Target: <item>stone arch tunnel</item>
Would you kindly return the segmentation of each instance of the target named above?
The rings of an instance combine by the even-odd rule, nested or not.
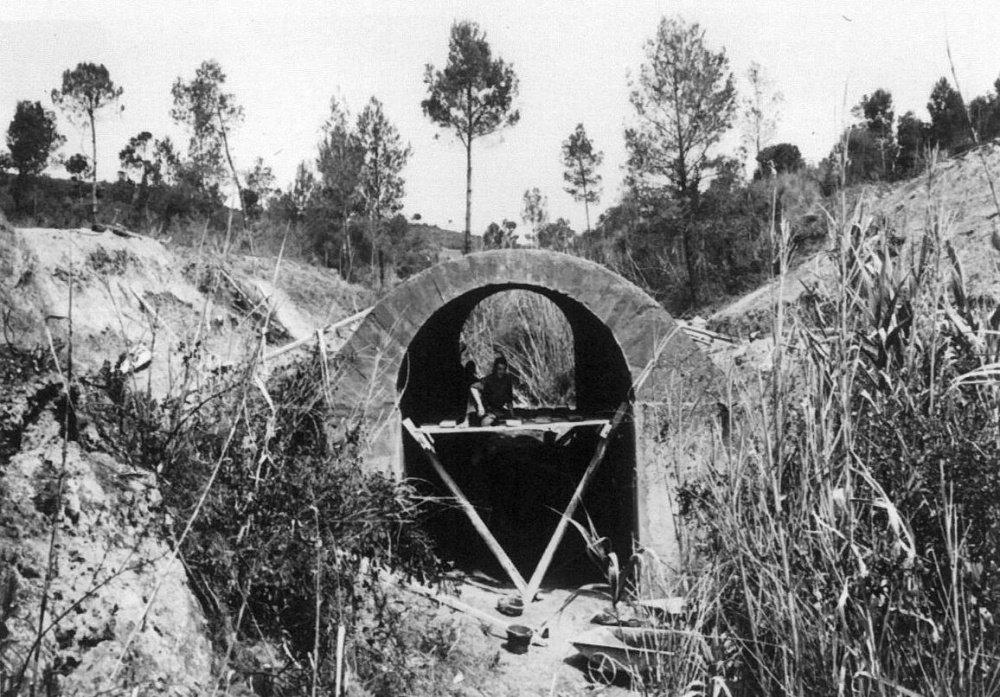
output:
[[[581,413],[609,416],[622,402],[629,402],[626,420],[609,443],[605,460],[583,504],[601,533],[610,536],[621,555],[634,538],[672,564],[680,557],[671,494],[679,479],[697,463],[697,455],[682,463],[663,461],[663,419],[683,414],[706,433],[722,392],[722,375],[658,303],[634,285],[604,267],[573,256],[537,250],[499,250],[473,254],[435,266],[401,284],[375,306],[339,354],[341,361],[334,390],[341,414],[365,419],[367,444],[365,466],[397,476],[434,481],[422,451],[400,425],[405,418],[421,424],[460,416],[464,407],[460,336],[464,322],[477,304],[493,294],[511,290],[533,291],[551,300],[565,316],[573,333],[577,410]],[[453,476],[474,488],[482,485],[465,455],[480,446],[453,436],[435,438],[444,460],[454,469]],[[489,485],[501,488],[500,498],[509,499],[544,488],[539,470],[522,467]],[[500,523],[510,528],[541,523],[553,527],[564,502],[532,499],[536,515],[512,514]],[[569,470],[580,470],[597,435],[576,439],[577,451],[569,450]],[[445,525],[457,554],[469,547],[462,523]],[[633,391],[634,381],[649,367],[647,378]],[[543,460],[541,451],[533,451],[529,458]],[[538,551],[527,544],[527,555],[537,556]],[[515,532],[511,540],[524,539]]]

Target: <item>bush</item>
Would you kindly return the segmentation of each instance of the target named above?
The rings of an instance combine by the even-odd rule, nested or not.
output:
[[[410,487],[360,468],[358,432],[339,445],[331,445],[326,432],[333,418],[326,397],[327,374],[317,356],[263,387],[256,381],[253,363],[228,374],[208,376],[201,387],[160,403],[107,379],[105,403],[93,405],[97,420],[111,442],[119,445],[121,457],[159,472],[166,505],[174,516],[174,529],[192,582],[238,675],[264,674],[277,690],[303,690],[314,683],[311,662],[316,662],[317,687],[325,693],[333,688],[337,626],[348,628],[349,660],[358,679],[375,695],[401,694],[419,677],[409,659],[400,614],[380,576],[389,571],[426,581],[439,570],[430,542],[417,523],[420,511]],[[265,666],[247,646],[258,642],[286,647],[292,660],[281,666]],[[196,370],[197,351],[189,348],[189,368]]]

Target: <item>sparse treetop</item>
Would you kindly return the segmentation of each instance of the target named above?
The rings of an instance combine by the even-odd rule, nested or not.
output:
[[[51,96],[53,103],[64,111],[70,120],[79,126],[90,129],[92,145],[91,167],[92,185],[91,220],[96,223],[97,209],[97,169],[96,118],[97,112],[118,101],[123,92],[122,88],[115,85],[111,78],[107,69],[103,64],[81,63],[73,70],[67,70],[63,72],[61,89],[52,91]]]
[[[475,22],[457,22],[452,26],[449,44],[448,62],[443,70],[435,70],[432,65],[427,64],[424,80],[428,88],[428,96],[421,104],[424,113],[435,123],[443,128],[453,130],[466,149],[466,196],[465,251],[471,250],[471,153],[473,140],[514,124],[519,120],[519,111],[512,106],[518,92],[519,83],[512,67],[500,58],[494,59],[485,35]]]

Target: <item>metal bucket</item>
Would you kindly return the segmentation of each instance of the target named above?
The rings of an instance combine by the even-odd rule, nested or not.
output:
[[[533,630],[527,626],[514,624],[516,625],[509,625],[507,629],[507,647],[510,652],[517,654],[522,654],[527,653],[533,633]]]

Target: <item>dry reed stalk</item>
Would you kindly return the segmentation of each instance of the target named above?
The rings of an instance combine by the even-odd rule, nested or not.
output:
[[[518,396],[530,406],[552,406],[571,403],[573,399],[574,371],[574,356],[573,335],[566,318],[554,303],[537,293],[519,290],[502,292],[487,298],[476,306],[462,330],[462,341],[467,348],[468,354],[482,373],[489,372],[495,355],[503,355],[508,361],[511,370],[518,382]]]
[[[957,336],[975,346],[977,339],[959,316],[968,310],[948,305],[954,283],[963,283],[960,267],[946,256],[948,216],[935,209],[929,246],[938,250],[926,272],[915,273],[893,259],[861,203],[849,212],[843,197],[841,213],[829,217],[841,282],[822,302],[832,310],[832,325],[814,325],[775,302],[776,357],[771,386],[735,411],[741,415],[727,440],[719,440],[716,462],[701,478],[694,509],[702,533],[691,538],[704,554],[688,584],[689,605],[698,609],[704,642],[685,645],[659,674],[685,676],[686,683],[667,682],[690,695],[731,688],[738,694],[998,694],[997,648],[988,643],[962,575],[969,558],[968,525],[943,484],[938,496],[944,553],[940,581],[928,588],[888,585],[884,601],[864,601],[864,584],[888,567],[905,578],[913,578],[922,552],[911,525],[913,513],[882,480],[866,452],[876,446],[864,440],[869,420],[887,399],[926,399],[933,411],[947,397],[935,384],[935,376],[950,371],[947,349]],[[939,617],[905,606],[914,591],[942,610]],[[872,362],[877,346],[888,347],[893,363],[878,369]],[[929,384],[909,386],[907,381],[930,365]],[[904,322],[912,305],[924,314],[913,318],[914,329],[903,333]],[[935,645],[922,628],[933,626],[942,637]],[[909,621],[920,631],[906,634]]]

